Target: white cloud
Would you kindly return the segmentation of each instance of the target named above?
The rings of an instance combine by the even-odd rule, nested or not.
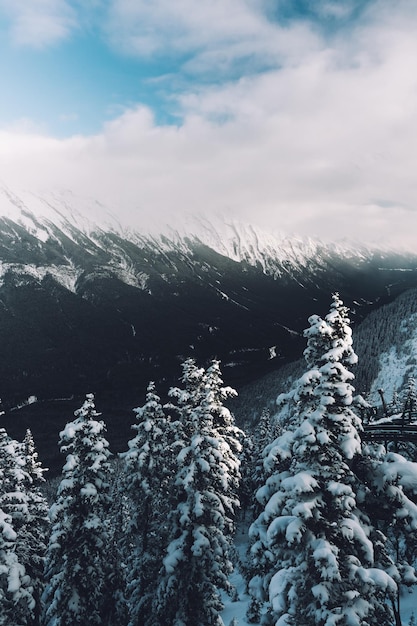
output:
[[[0,12],[9,19],[11,40],[17,45],[39,48],[53,44],[68,37],[71,32],[76,26],[75,12],[67,0],[0,0]]]
[[[220,85],[197,88],[182,95],[178,104],[184,119],[178,127],[158,125],[149,109],[139,106],[121,115],[95,136],[58,140],[34,133],[4,131],[0,135],[0,172],[8,182],[29,187],[63,187],[97,198],[119,214],[125,222],[143,226],[155,220],[174,223],[182,212],[228,213],[265,227],[331,238],[346,237],[414,246],[417,221],[417,77],[415,70],[417,17],[399,5],[403,13],[386,13],[386,3],[379,3],[348,37],[345,31],[329,41],[312,33],[304,41],[297,30],[288,31],[295,52],[284,66]]]
[[[201,0],[197,3],[193,0],[155,0],[151,3],[146,0],[111,0],[107,23],[107,33],[113,45],[126,53],[139,56],[157,56],[166,55],[183,56],[183,69],[194,74],[202,71],[223,72],[230,70],[236,62],[244,63],[247,71],[254,67],[275,65],[306,53],[307,48],[316,45],[316,36],[303,25],[297,24],[290,27],[281,27],[278,23],[269,20],[263,8],[263,2],[256,0]]]

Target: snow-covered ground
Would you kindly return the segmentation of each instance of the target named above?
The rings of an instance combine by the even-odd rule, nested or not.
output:
[[[236,618],[238,626],[245,626],[250,623],[246,620],[246,612],[250,598],[245,589],[245,582],[240,572],[235,568],[230,580],[237,592],[236,599],[230,598],[227,594],[223,594],[222,597],[225,607],[221,615],[225,626],[229,626],[234,618]],[[237,527],[235,542],[236,549],[240,559],[244,560],[246,551],[248,544],[248,524],[241,523]]]

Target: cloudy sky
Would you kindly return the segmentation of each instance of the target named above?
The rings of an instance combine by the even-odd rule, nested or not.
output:
[[[224,214],[273,230],[337,239],[350,238],[412,247],[417,238],[417,0],[0,0],[0,182],[24,189],[70,189],[77,194],[104,202],[127,224],[143,227],[156,220],[172,223],[183,213]]]

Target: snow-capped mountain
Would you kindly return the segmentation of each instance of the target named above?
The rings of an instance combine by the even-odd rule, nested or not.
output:
[[[296,239],[265,233],[252,226],[201,217],[158,234],[134,231],[119,223],[116,216],[99,204],[74,197],[70,192],[39,195],[2,188],[0,192],[0,343],[2,350],[0,395],[6,409],[33,395],[43,400],[94,391],[105,403],[122,398],[126,406],[140,401],[148,381],[154,379],[164,389],[179,375],[181,361],[189,355],[204,363],[213,357],[220,358],[225,379],[237,387],[299,356],[305,344],[301,334],[309,314],[327,312],[332,291],[338,290],[358,320],[407,289],[417,286],[417,256]]]
[[[2,353],[0,364],[0,392],[8,428],[14,436],[22,438],[26,426],[38,425],[42,446],[54,448],[58,432],[72,412],[71,401],[61,404],[54,399],[72,397],[95,391],[99,407],[105,407],[110,437],[114,442],[131,424],[130,408],[142,401],[148,380],[155,380],[162,394],[178,377],[182,360],[193,355],[201,364],[214,357],[221,358],[225,381],[239,388],[301,355],[304,345],[302,333],[310,313],[326,314],[332,292],[337,290],[352,309],[355,323],[402,292],[417,285],[417,256],[344,245],[330,245],[264,233],[252,226],[201,217],[165,230],[163,234],[138,232],[124,226],[104,207],[66,193],[40,195],[0,188],[0,342]],[[39,401],[16,413],[7,411],[36,397]]]

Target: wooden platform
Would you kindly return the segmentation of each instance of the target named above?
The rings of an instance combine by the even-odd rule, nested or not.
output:
[[[410,423],[400,418],[385,422],[372,424],[373,423],[364,425],[364,432],[360,434],[364,441],[371,441],[382,442],[386,444],[390,442],[410,442],[417,443],[417,423]]]

